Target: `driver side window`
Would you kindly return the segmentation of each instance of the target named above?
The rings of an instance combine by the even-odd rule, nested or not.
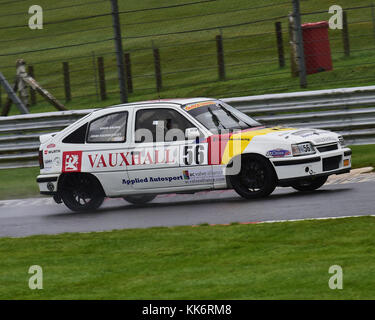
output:
[[[136,132],[135,135],[135,142],[140,143],[145,142],[180,141],[185,140],[185,129],[195,127],[191,122],[178,112],[176,110],[163,108],[152,109],[146,109],[138,110],[136,114],[135,127]]]

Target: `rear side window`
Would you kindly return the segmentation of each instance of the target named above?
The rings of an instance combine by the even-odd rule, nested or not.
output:
[[[85,143],[86,132],[87,130],[88,125],[86,122],[86,124],[77,129],[70,134],[61,141],[64,143],[81,144]]]
[[[88,130],[87,139],[87,143],[98,143],[121,142],[126,142],[126,130],[128,114],[127,112],[120,112],[118,113],[114,113],[107,115],[101,117],[91,122]]]

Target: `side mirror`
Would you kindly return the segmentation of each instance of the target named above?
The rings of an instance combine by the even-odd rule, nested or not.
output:
[[[193,140],[200,137],[200,133],[198,129],[194,127],[195,128],[187,128],[185,131],[185,136],[187,140]]]

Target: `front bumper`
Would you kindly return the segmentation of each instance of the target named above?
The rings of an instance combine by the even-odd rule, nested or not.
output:
[[[348,147],[336,150],[322,153],[317,153],[313,155],[281,159],[279,158],[272,158],[271,161],[275,169],[279,181],[279,185],[286,185],[294,181],[323,176],[328,176],[334,174],[350,173],[351,165],[351,156],[352,152]]]
[[[285,179],[282,179],[278,181],[278,185],[284,187],[290,186],[291,185],[296,182],[301,181],[305,181],[308,179],[312,179],[324,176],[327,176],[335,174],[336,175],[342,174],[349,173],[351,168],[336,170],[329,173],[330,174],[324,173],[318,174],[306,177],[301,177]]]

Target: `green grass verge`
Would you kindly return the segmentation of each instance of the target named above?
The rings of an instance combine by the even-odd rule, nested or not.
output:
[[[0,170],[0,200],[39,196],[39,190],[36,182],[36,178],[39,173],[39,168],[21,168],[19,169]],[[363,146],[351,146],[353,151],[352,164],[352,168],[359,168],[369,166],[375,167],[375,145],[365,145]]]
[[[39,167],[35,168],[28,168],[8,169],[4,169],[0,170],[0,200],[8,199],[12,199],[32,197],[39,196],[39,190],[38,186],[36,182],[36,178],[39,173]]]
[[[0,267],[0,299],[7,299],[375,299],[375,257],[373,232],[375,225],[375,217],[360,217],[335,220],[294,222],[251,225],[210,226],[138,229],[97,233],[38,236],[14,239],[0,238],[0,253],[2,260]],[[31,265],[40,265],[43,269],[43,290],[29,290],[28,285],[28,270]],[[343,290],[331,290],[328,286],[329,275],[328,270],[331,265],[340,265],[343,269]]]
[[[371,166],[375,168],[375,145],[363,145],[359,146],[353,146],[349,147],[351,148],[353,152],[352,161],[352,167],[355,168],[359,168]]]

